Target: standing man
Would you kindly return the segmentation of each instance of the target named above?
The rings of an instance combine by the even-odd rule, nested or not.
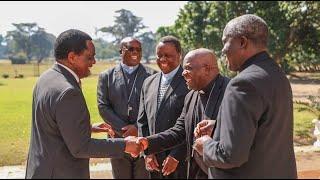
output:
[[[186,95],[189,91],[187,88],[186,83],[182,75],[183,70],[180,64],[181,58],[181,46],[179,40],[172,36],[166,36],[161,38],[156,48],[157,59],[157,63],[161,71],[158,73],[147,78],[144,83],[142,88],[138,120],[139,135],[144,137],[158,133],[166,130],[173,126],[181,113]],[[185,161],[186,157],[186,147],[184,143],[180,145],[163,152],[145,156],[146,167],[150,174],[150,179],[163,179],[167,178],[174,179],[185,179],[187,168]]]
[[[138,114],[141,88],[144,80],[149,76],[156,73],[153,69],[143,66],[140,62],[142,54],[141,43],[136,38],[128,37],[122,40],[120,44],[120,53],[122,60],[120,64],[109,70],[104,71],[100,75],[97,90],[97,97],[99,113],[105,122],[111,125],[115,133],[116,138],[120,137],[137,136],[138,132],[136,122]],[[145,168],[144,158],[133,158],[127,154],[124,158],[111,158],[112,169],[113,177],[117,179],[143,179],[148,178],[148,174]]]
[[[206,130],[211,121],[202,122],[197,126],[198,132],[204,136],[196,140],[195,145],[197,151],[202,154],[204,162],[210,167],[208,178],[297,178],[297,172],[293,144],[293,112],[292,93],[289,81],[284,73],[267,52],[268,30],[266,22],[258,16],[248,14],[232,19],[226,26],[224,30],[222,39],[224,46],[222,51],[226,56],[228,64],[228,68],[232,71],[238,71],[240,72],[236,77],[232,79],[227,87],[225,94],[217,120],[217,126],[213,138],[201,130]]]
[[[213,52],[207,49],[202,48],[191,51],[185,56],[183,64],[183,75],[186,81],[188,87],[191,91],[186,95],[183,110],[175,125],[171,128],[163,132],[146,137],[139,137],[136,142],[143,145],[146,154],[151,154],[163,151],[178,145],[186,141],[187,149],[187,160],[188,164],[187,173],[187,178],[194,179],[204,179],[208,178],[207,174],[208,168],[203,162],[201,157],[196,152],[192,150],[193,143],[195,139],[193,131],[197,124],[199,122],[206,119],[216,119],[218,112],[224,93],[226,87],[229,81],[229,79],[219,74],[219,71],[216,58]],[[136,154],[136,152],[132,152],[131,153]]]
[[[100,139],[91,139],[91,132],[90,117],[81,88],[81,79],[90,75],[90,69],[95,62],[95,49],[91,37],[82,31],[71,29],[60,34],[56,40],[54,48],[54,53],[56,60],[56,64],[41,75],[36,84],[33,91],[32,116],[32,124],[30,145],[26,170],[26,178],[57,179],[86,179],[90,178],[89,167],[89,157],[120,157],[124,156],[123,150],[127,152],[138,148],[129,136],[125,140],[121,139],[106,140]]]

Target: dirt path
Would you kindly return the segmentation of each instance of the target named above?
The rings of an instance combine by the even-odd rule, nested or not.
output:
[[[296,146],[295,149],[296,158],[298,174],[299,179],[305,178],[320,179],[320,148],[315,148],[311,146]],[[95,159],[90,159],[90,171],[91,179],[112,179],[111,165],[108,159],[99,158]],[[20,179],[25,178],[25,168],[24,164],[19,166],[10,166],[0,167],[0,179]]]
[[[320,179],[320,148],[315,148],[312,146],[305,146],[301,147],[296,147],[295,149],[296,155],[296,159],[298,172],[298,176],[301,180],[301,178],[316,179]]]

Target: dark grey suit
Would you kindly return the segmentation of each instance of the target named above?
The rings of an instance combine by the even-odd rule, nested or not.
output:
[[[149,77],[145,80],[141,91],[140,102],[139,114],[137,122],[139,130],[139,135],[144,137],[165,131],[171,127],[173,127],[182,111],[185,97],[189,91],[186,85],[186,83],[182,75],[183,70],[181,65],[172,80],[166,92],[160,105],[157,110],[157,99],[159,91],[160,82],[161,78],[161,73],[158,73]],[[168,155],[172,156],[179,161],[178,167],[175,172],[168,176],[168,178],[186,178],[186,148],[185,143],[177,147],[167,150],[167,151],[155,154],[160,167],[158,168],[162,169],[162,163]],[[150,173],[151,178],[165,178],[161,173],[155,172]]]
[[[143,82],[149,76],[156,73],[156,71],[148,67],[146,67],[141,64],[137,70],[136,80],[129,103],[133,110],[130,113],[130,119],[128,116],[128,102],[129,98],[128,87],[126,87],[125,76],[122,70],[120,65],[117,65],[113,68],[105,71],[100,74],[99,79],[97,91],[97,95],[98,107],[100,114],[104,121],[110,124],[116,132],[116,137],[121,137],[122,133],[121,128],[128,125],[132,124],[136,125],[139,108],[140,94]],[[134,159],[130,156],[126,154],[125,158],[111,158],[112,170],[114,178],[145,178],[148,176],[143,158]]]
[[[204,162],[211,167],[209,170],[209,178],[297,178],[297,173],[293,145],[293,123],[292,94],[290,84],[285,75],[275,62],[269,56],[266,52],[261,52],[252,57],[242,66],[242,70],[236,77],[232,79],[227,87],[225,94],[217,120],[217,126],[212,140],[204,145]]]
[[[105,140],[91,139],[91,134],[90,117],[84,97],[80,88],[76,80],[71,73],[61,66],[56,64],[50,69],[43,73],[38,80],[33,91],[32,118],[31,138],[28,158],[26,172],[26,178],[90,178],[89,169],[89,157],[121,157],[124,155],[125,143],[121,139]]]
[[[187,175],[188,178],[197,178],[197,170],[190,169],[190,167],[195,167],[195,169],[200,169],[191,159],[193,140],[194,142],[194,136],[193,132],[196,126],[195,113],[195,106],[197,97],[199,92],[192,90],[186,95],[184,105],[182,112],[180,116],[177,120],[175,125],[171,128],[165,131],[148,137],[149,145],[148,149],[146,149],[145,153],[150,154],[163,151],[178,145],[186,141],[187,149],[187,160],[188,164]],[[218,112],[224,93],[226,87],[230,79],[219,75],[215,81],[215,84],[213,88],[212,93],[208,100],[208,107],[206,113],[205,111],[206,116],[212,119],[216,119]]]

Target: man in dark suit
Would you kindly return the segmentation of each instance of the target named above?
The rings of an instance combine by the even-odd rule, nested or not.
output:
[[[162,71],[147,78],[144,82],[141,92],[139,114],[137,122],[139,131],[139,135],[144,137],[165,131],[173,126],[181,113],[186,95],[189,91],[186,85],[186,83],[182,75],[183,70],[180,64],[181,58],[181,46],[179,40],[172,36],[166,36],[161,38],[156,48],[157,62],[158,66]],[[186,169],[187,167],[185,162],[186,156],[186,147],[184,143],[178,146],[160,153],[152,154],[145,156],[146,167],[150,174],[150,179],[164,179],[168,178],[173,179],[186,179]]]
[[[98,83],[97,92],[98,110],[99,108],[100,115],[106,123],[110,124],[115,133],[115,138],[120,137],[137,136],[138,132],[136,122],[138,114],[139,105],[141,88],[144,80],[149,76],[157,72],[154,70],[141,64],[140,63],[142,53],[141,44],[137,39],[129,37],[122,39],[120,46],[120,52],[122,60],[120,64],[111,69],[105,71],[100,74]],[[124,158],[111,158],[112,169],[113,177],[119,179],[148,178],[148,174],[145,168],[144,158],[133,158],[127,154]]]
[[[187,149],[187,160],[188,164],[187,173],[187,178],[192,178],[203,179],[208,178],[207,174],[208,168],[196,152],[192,151],[192,147],[194,140],[194,128],[196,127],[197,123],[205,119],[216,119],[216,118],[225,89],[229,81],[229,79],[220,75],[217,63],[216,58],[213,52],[207,49],[201,48],[189,52],[184,58],[183,67],[184,68],[183,75],[186,81],[187,86],[191,91],[186,95],[183,110],[174,127],[160,133],[146,137],[141,137],[137,138],[137,142],[143,145],[146,154],[150,154],[163,151],[178,145],[186,141]],[[135,154],[137,152],[131,152]]]
[[[137,148],[136,144],[131,142],[129,137],[124,140],[120,139],[107,140],[101,139],[91,139],[91,132],[90,117],[84,97],[82,93],[80,79],[89,76],[90,72],[89,68],[95,63],[95,49],[90,36],[83,32],[71,29],[60,34],[55,43],[54,53],[56,60],[56,64],[51,68],[42,74],[35,85],[33,93],[31,138],[26,170],[26,178],[55,178],[53,179],[65,178],[69,179],[74,178],[90,178],[89,169],[89,157],[120,157],[124,156],[124,151],[128,152],[131,148]]]
[[[268,28],[264,20],[257,16],[253,15],[244,15],[231,20],[225,27],[222,40],[224,44],[223,52],[226,56],[230,71],[241,71],[236,77],[231,80],[226,90],[217,119],[217,125],[213,137],[201,131],[210,127],[211,121],[207,121],[201,122],[197,127],[197,131],[203,136],[195,141],[195,148],[203,157],[204,162],[210,167],[209,174],[209,178],[297,178],[297,174],[293,143],[293,112],[292,93],[289,81],[286,76],[280,68],[267,52]]]

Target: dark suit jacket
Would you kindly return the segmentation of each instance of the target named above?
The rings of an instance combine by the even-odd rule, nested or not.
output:
[[[147,78],[144,82],[141,93],[140,99],[140,103],[139,114],[137,122],[139,130],[139,135],[144,137],[165,131],[171,127],[173,127],[182,111],[185,97],[189,91],[186,85],[186,83],[182,75],[183,68],[181,66],[173,78],[168,88],[157,111],[157,99],[160,85],[161,73],[158,73]],[[179,166],[184,166],[186,158],[186,148],[185,143],[179,146],[161,153],[156,154],[156,156],[160,166],[166,157],[169,155],[180,161],[179,162]],[[180,174],[186,174],[186,172],[177,172]],[[181,169],[182,171],[186,171],[186,169]]]
[[[110,124],[116,132],[119,138],[122,134],[121,128],[130,124],[136,124],[138,113],[139,108],[140,94],[143,82],[149,76],[156,73],[156,71],[152,69],[141,64],[138,69],[136,83],[134,87],[133,92],[131,97],[133,104],[132,103],[133,113],[133,119],[128,119],[128,103],[129,95],[126,88],[125,78],[123,73],[119,64],[113,68],[105,71],[100,74],[98,84],[97,91],[97,95],[98,107],[100,115],[104,121]]]
[[[242,70],[236,77],[232,79],[227,87],[225,94],[217,120],[217,126],[212,140],[204,145],[204,160],[206,164],[212,167],[209,170],[209,178],[296,178],[297,176],[295,159],[293,145],[293,111],[292,94],[290,84],[285,75],[276,63],[269,56],[266,52],[261,52],[252,57],[242,66]]]
[[[156,134],[148,137],[149,145],[148,149],[146,150],[146,154],[151,154],[156,152],[160,152],[178,145],[186,141],[187,149],[187,157],[188,165],[190,168],[190,161],[192,150],[193,140],[194,136],[193,132],[196,125],[194,117],[196,100],[199,92],[191,90],[185,98],[184,106],[182,112],[175,125],[171,128],[161,133]],[[211,117],[212,119],[216,119],[218,112],[224,93],[226,87],[229,81],[229,78],[224,77],[219,74],[216,80],[213,91],[211,95],[208,100],[208,107],[205,113],[207,117]],[[188,177],[193,177],[194,175],[189,174],[189,169],[188,170]]]
[[[56,64],[50,69],[43,73],[38,80],[33,92],[32,117],[32,121],[31,138],[26,173],[26,178],[89,178],[89,157],[121,157],[124,155],[125,143],[121,140],[117,139],[109,140],[105,140],[91,139],[91,134],[90,117],[84,97],[80,88],[76,80],[71,73],[61,66]]]

